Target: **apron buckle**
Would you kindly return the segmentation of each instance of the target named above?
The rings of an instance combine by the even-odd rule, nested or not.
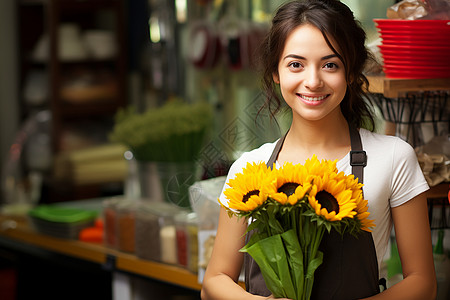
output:
[[[353,166],[361,166],[365,167],[367,164],[367,156],[365,151],[361,150],[351,150],[350,153],[350,165]]]

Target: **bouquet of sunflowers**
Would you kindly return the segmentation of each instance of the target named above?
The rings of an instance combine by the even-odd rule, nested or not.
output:
[[[346,175],[336,169],[336,161],[319,160],[314,156],[303,165],[286,163],[279,169],[267,167],[264,162],[249,164],[228,183],[229,187],[223,192],[228,201],[228,207],[221,203],[223,207],[227,209],[230,216],[235,215],[239,218],[244,218],[250,221],[247,232],[255,232],[241,251],[249,253],[259,266],[268,289],[278,298],[287,298],[296,300],[310,299],[314,278],[314,272],[322,263],[323,253],[318,249],[326,229],[329,233],[333,227],[340,234],[347,232],[356,235],[362,230],[369,231],[374,226],[373,221],[368,219],[368,201],[363,199],[362,184],[352,175]]]

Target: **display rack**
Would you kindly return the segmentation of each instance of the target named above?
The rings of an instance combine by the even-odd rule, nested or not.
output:
[[[373,95],[372,99],[382,112],[384,118],[388,124],[388,133],[394,134],[398,135],[401,131],[407,138],[411,136],[410,142],[414,145],[420,144],[419,137],[416,136],[414,127],[424,124],[430,124],[435,135],[439,134],[438,124],[446,126],[446,130],[450,131],[450,78],[408,79],[399,79],[387,78],[383,76],[368,76],[369,84],[369,90]],[[431,229],[446,229],[450,228],[449,201],[448,195],[450,186],[449,182],[444,182],[430,188],[427,194],[429,218]],[[435,207],[440,212],[437,217]]]
[[[450,78],[422,79],[398,79],[388,78],[381,76],[368,76],[369,84],[370,97],[372,101],[379,109],[386,123],[385,132],[387,134],[399,136],[415,147],[420,146],[424,144],[424,135],[434,134],[432,136],[438,136],[443,132],[449,132],[450,116]],[[425,127],[426,133],[423,132]]]
[[[370,84],[369,87],[369,91],[372,93],[378,93],[383,95],[388,98],[396,98],[403,95],[408,92],[423,91],[450,90],[450,78],[437,78],[415,79],[406,79],[388,78],[384,76],[379,75],[375,76],[367,76]]]
[[[126,0],[100,0],[90,1],[68,0],[17,0],[18,41],[20,74],[19,92],[22,122],[26,122],[37,112],[48,111],[50,116],[49,128],[44,130],[48,141],[45,150],[50,153],[53,162],[65,152],[81,150],[109,143],[108,135],[114,123],[114,117],[118,110],[128,105],[127,94],[127,65],[128,53],[126,11]],[[112,183],[94,183],[79,184],[70,177],[61,179],[53,174],[53,165],[49,164],[44,170],[38,170],[45,174],[44,185],[48,193],[47,200],[51,202],[76,200],[101,196],[104,191],[115,193],[121,190],[122,182],[117,180]],[[23,165],[25,175],[33,168],[26,163]],[[24,93],[30,89],[34,92]]]

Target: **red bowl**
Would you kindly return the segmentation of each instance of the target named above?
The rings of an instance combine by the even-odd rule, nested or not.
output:
[[[384,63],[383,68],[386,74],[391,77],[403,77],[408,76],[412,78],[446,78],[450,77],[450,66],[428,66],[424,65],[422,66],[415,64],[394,64]]]
[[[414,71],[418,71],[423,72],[421,71],[440,72],[449,72],[449,76],[450,74],[450,67],[446,66],[421,66],[417,65],[399,64],[394,64],[384,63],[383,67],[388,70],[395,71],[408,71],[406,70]]]
[[[450,20],[413,20],[391,19],[374,19],[375,25],[377,28],[384,29],[390,29],[394,30],[403,29],[423,29],[444,30],[449,30],[450,26]]]
[[[389,78],[393,78],[414,79],[419,79],[438,78],[449,78],[450,74],[447,72],[431,72],[403,71],[397,71],[385,70],[386,77]]]
[[[436,59],[432,59],[428,57],[423,58],[419,57],[409,56],[400,56],[382,55],[384,65],[385,64],[389,64],[396,65],[403,64],[401,65],[421,66],[450,67],[450,60]]]
[[[412,66],[431,67],[449,67],[450,69],[450,63],[448,62],[436,61],[429,61],[413,59],[395,58],[391,59],[387,58],[383,58],[383,64],[388,65],[408,65]]]
[[[414,57],[419,57],[422,59],[427,59],[427,58],[433,61],[437,59],[448,59],[450,54],[445,52],[435,51],[419,51],[400,49],[397,50],[392,48],[385,48],[386,45],[381,45],[379,45],[384,47],[380,49],[380,53],[383,55],[389,55],[395,57],[401,57],[405,56]]]
[[[405,35],[417,37],[433,37],[434,39],[445,40],[449,40],[450,34],[450,20],[405,20],[375,19],[376,27],[381,36],[386,34],[398,36]]]
[[[450,60],[450,47],[426,46],[416,46],[394,45],[379,45],[380,53],[383,55],[389,55],[393,57],[400,57],[405,56],[423,58],[427,58],[432,61],[441,60]]]
[[[428,46],[439,46],[450,47],[450,39],[446,39],[438,38],[434,36],[426,35],[428,36],[406,35],[400,35],[398,36],[386,34],[382,34],[381,37],[383,45],[395,45]]]
[[[412,32],[389,31],[388,31],[384,31],[380,32],[380,37],[383,38],[395,39],[404,40],[404,39],[409,40],[431,40],[448,41],[449,39],[442,35],[438,33],[432,32],[420,33],[412,31]]]
[[[382,50],[400,50],[418,52],[439,52],[441,53],[450,55],[450,47],[448,46],[425,45],[424,45],[379,45],[378,47]]]
[[[426,31],[422,32],[416,31],[412,30],[414,31],[379,31],[379,34],[380,38],[385,38],[385,37],[393,39],[397,38],[398,39],[404,39],[410,37],[410,39],[425,40],[437,40],[444,41],[448,40],[448,39],[444,37],[450,36],[450,31],[444,34],[436,32],[430,31]]]

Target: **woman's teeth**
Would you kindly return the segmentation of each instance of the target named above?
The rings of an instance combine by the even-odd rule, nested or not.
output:
[[[328,96],[327,95],[314,97],[304,96],[306,95],[300,95],[302,98],[308,101],[319,101],[324,99]]]

